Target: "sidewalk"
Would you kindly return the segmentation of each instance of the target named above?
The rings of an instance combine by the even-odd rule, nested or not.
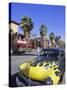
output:
[[[31,52],[27,52],[24,54],[28,54],[39,55],[39,51],[36,49],[32,50]]]

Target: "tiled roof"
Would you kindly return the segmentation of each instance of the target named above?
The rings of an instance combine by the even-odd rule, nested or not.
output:
[[[19,25],[19,23],[16,23],[18,22],[11,20],[13,21],[9,21],[9,24],[12,23]]]

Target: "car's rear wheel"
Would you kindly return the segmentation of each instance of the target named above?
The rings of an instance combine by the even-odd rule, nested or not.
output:
[[[44,81],[46,81],[46,85],[53,85],[53,81],[52,81],[51,77],[46,77],[48,78]]]

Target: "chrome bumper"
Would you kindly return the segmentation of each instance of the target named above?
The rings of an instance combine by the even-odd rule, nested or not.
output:
[[[17,78],[16,76],[16,82],[17,86],[37,86],[42,85],[46,85],[44,82],[36,81],[30,79],[23,75],[21,77],[19,74]]]

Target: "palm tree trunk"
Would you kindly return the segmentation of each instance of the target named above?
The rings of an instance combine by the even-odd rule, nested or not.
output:
[[[46,44],[45,37],[43,36],[41,36],[41,42],[42,48],[46,48]]]
[[[28,53],[28,49],[29,41],[29,35],[30,33],[26,31],[24,33],[25,39],[27,42],[27,47],[26,45],[27,51]]]
[[[51,48],[54,48],[54,43],[52,39],[51,42]]]
[[[25,31],[24,34],[26,42],[27,40],[28,42],[29,36],[29,32]]]

